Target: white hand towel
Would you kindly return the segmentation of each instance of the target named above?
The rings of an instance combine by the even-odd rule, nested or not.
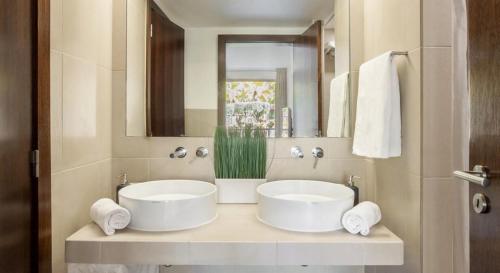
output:
[[[349,93],[349,73],[345,73],[331,80],[330,93],[330,99],[327,136],[330,137],[349,137],[350,131],[350,113],[349,102],[350,98]]]
[[[342,224],[345,229],[349,232],[353,234],[357,234],[359,233],[364,236],[369,235],[371,227],[378,223],[381,219],[381,212],[379,206],[372,202],[366,201],[359,204],[350,210],[345,213],[342,218]]]
[[[116,229],[122,229],[126,227],[130,222],[131,216],[128,210],[122,207],[117,204],[112,200],[108,198],[104,198],[95,202],[91,207],[90,211],[90,215],[92,220],[99,225],[106,235],[113,235]]]
[[[396,66],[393,61],[391,52],[387,52],[382,55],[371,60],[363,64],[360,69],[356,121],[353,144],[353,154],[374,158],[382,158],[397,157],[401,155],[401,121],[399,81]]]

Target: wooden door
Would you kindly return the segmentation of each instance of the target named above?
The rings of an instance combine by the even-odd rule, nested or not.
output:
[[[322,56],[322,25],[321,21],[317,21],[298,37],[294,43],[294,77],[294,92],[293,135],[297,137],[305,137],[320,136],[322,133]]]
[[[47,273],[51,272],[50,201],[50,149],[49,70],[49,0],[20,0],[12,1],[0,0],[0,7],[0,271],[12,273],[42,272]],[[39,164],[38,172],[34,171],[31,155],[34,149],[39,149],[40,158],[44,162]]]
[[[469,0],[467,9],[469,24],[469,62],[471,122],[470,147],[470,164],[487,166],[493,171],[500,171],[500,0]],[[477,192],[485,195],[489,202],[489,209],[483,214],[476,213],[470,205],[470,273],[500,273],[500,181],[498,177],[491,179],[491,185],[484,187],[470,183],[469,189],[470,203]]]
[[[51,272],[51,231],[50,200],[50,110],[49,83],[50,79],[49,18],[49,0],[20,0],[18,1],[0,1],[0,176],[0,267],[3,272],[34,272],[47,273]],[[38,179],[33,169],[31,150],[39,150],[39,158]]]
[[[149,101],[150,111],[149,116],[150,120],[148,123],[150,127],[149,134],[152,136],[183,136],[185,133],[185,128],[184,117],[185,113],[184,106],[184,29],[183,29],[168,19],[161,9],[151,0],[150,17],[152,28],[152,36],[150,42],[150,68]]]

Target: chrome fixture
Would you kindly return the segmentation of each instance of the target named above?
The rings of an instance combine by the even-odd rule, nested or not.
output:
[[[118,194],[120,190],[133,184],[128,181],[128,177],[127,172],[123,171],[122,170],[122,175],[116,177],[120,179],[120,184],[117,185],[115,190],[115,200],[119,205],[119,194]]]
[[[314,159],[313,169],[316,169],[319,159],[324,157],[324,151],[323,149],[319,147],[316,147],[312,149],[312,154],[315,160]]]
[[[473,210],[478,214],[486,213],[487,212],[489,207],[487,198],[484,194],[480,193],[476,193],[473,197],[472,204]]]
[[[312,149],[312,154],[314,158],[323,158],[324,156],[324,151],[323,149],[319,147],[316,147]]]
[[[479,185],[483,187],[486,187],[490,185],[490,181],[491,175],[489,168],[485,166],[477,165],[475,165],[472,171],[454,171],[453,173],[455,177],[462,179],[475,184]]]
[[[359,205],[359,189],[355,184],[354,180],[356,179],[360,179],[361,177],[353,175],[350,175],[348,179],[347,186],[349,188],[354,191],[354,205],[355,207],[358,203]]]
[[[304,158],[304,154],[299,146],[295,146],[291,148],[291,156],[294,158],[302,158],[300,159]]]
[[[483,187],[484,188],[488,187],[491,183],[491,179],[494,177],[498,177],[499,173],[497,172],[491,172],[487,166],[475,165],[472,171],[454,171],[453,173],[455,177],[456,177]],[[485,194],[481,193],[474,193],[472,200],[472,207],[475,213],[479,214],[488,213],[490,207],[488,198]]]
[[[204,158],[208,156],[209,152],[207,148],[205,147],[198,147],[196,151],[196,156],[199,158]]]
[[[408,52],[406,51],[394,51],[390,54],[393,55],[399,55],[408,56]]]
[[[187,149],[186,149],[183,147],[179,147],[175,149],[174,153],[172,153],[170,154],[170,158],[182,158],[186,157],[187,153]]]

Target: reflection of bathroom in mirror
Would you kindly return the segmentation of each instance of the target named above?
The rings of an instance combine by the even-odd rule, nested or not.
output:
[[[236,128],[253,127],[265,130],[268,137],[350,137],[352,125],[349,70],[350,66],[349,0],[283,0],[270,2],[266,0],[244,1],[212,0],[127,0],[127,116],[126,124],[127,136],[177,136],[200,137],[213,136],[216,126]]]

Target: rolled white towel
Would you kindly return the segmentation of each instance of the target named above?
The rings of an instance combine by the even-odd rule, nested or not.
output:
[[[130,222],[131,216],[128,210],[122,207],[117,204],[112,200],[108,198],[102,198],[97,201],[91,206],[90,213],[91,219],[103,230],[106,235],[113,235],[116,229],[122,229],[126,227]]]
[[[352,234],[356,234],[360,233],[361,235],[366,236],[370,233],[370,228],[376,224],[382,219],[381,211],[378,205],[372,202],[366,201],[359,204],[350,210],[345,213],[342,218],[342,224],[345,229]]]

